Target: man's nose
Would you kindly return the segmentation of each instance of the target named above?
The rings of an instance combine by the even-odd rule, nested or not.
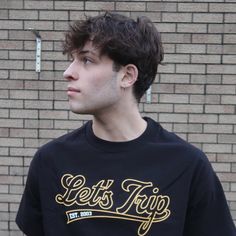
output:
[[[74,67],[74,63],[72,62],[64,72],[63,75],[64,79],[69,80],[73,80],[77,79],[77,75],[75,73]]]

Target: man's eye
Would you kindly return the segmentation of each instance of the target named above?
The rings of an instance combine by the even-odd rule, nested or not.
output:
[[[72,62],[74,61],[74,58],[72,54],[69,54],[68,57],[69,61]]]
[[[86,57],[85,56],[82,60],[85,65],[92,63],[92,60]]]

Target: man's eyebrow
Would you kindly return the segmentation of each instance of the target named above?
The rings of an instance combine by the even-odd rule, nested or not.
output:
[[[82,51],[78,51],[78,55],[91,54],[95,56],[99,57],[99,55],[96,55],[98,54],[91,50],[80,50]]]

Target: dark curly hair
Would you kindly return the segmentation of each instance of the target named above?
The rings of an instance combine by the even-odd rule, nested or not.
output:
[[[88,17],[84,20],[80,20],[71,25],[69,30],[65,36],[65,40],[63,45],[64,53],[71,54],[74,50],[83,48],[83,47],[88,40],[92,40],[94,46],[100,49],[101,55],[106,55],[114,61],[114,70],[119,71],[120,67],[129,64],[134,64],[138,70],[138,78],[134,85],[133,90],[135,98],[139,102],[145,92],[154,81],[157,71],[158,64],[160,64],[164,56],[160,35],[159,33],[151,21],[146,17],[138,17],[136,21],[127,17],[116,13],[106,12],[105,14],[93,17]]]

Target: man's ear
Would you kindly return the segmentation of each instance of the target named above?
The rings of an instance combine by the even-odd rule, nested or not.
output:
[[[123,71],[124,71],[124,75],[121,81],[121,87],[123,88],[127,88],[132,86],[136,81],[138,77],[138,70],[136,66],[132,64],[127,64],[129,65],[124,66]]]

